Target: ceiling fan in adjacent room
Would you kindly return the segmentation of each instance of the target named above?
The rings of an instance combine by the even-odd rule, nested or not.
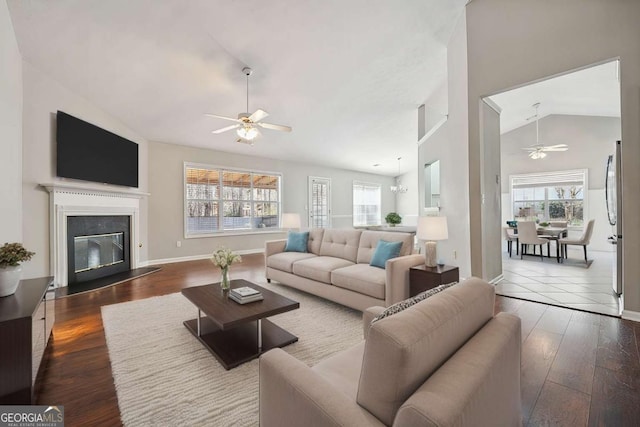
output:
[[[288,126],[260,122],[269,115],[266,111],[259,109],[252,114],[247,112],[239,113],[237,118],[233,118],[229,117],[212,114],[205,114],[208,116],[236,122],[236,124],[212,131],[212,133],[217,134],[235,129],[238,136],[237,142],[253,145],[253,143],[261,134],[259,127],[278,131],[291,132],[292,128]],[[247,94],[246,98],[247,108],[249,112],[249,77],[252,73],[252,69],[248,67],[243,67],[242,72],[247,76]]]
[[[568,144],[559,144],[555,145],[547,146],[540,144],[539,139],[539,127],[538,118],[539,120],[538,109],[541,103],[537,103],[532,106],[537,110],[534,116],[527,118],[530,119],[535,118],[536,122],[536,144],[522,149],[528,151],[528,156],[532,159],[536,160],[545,158],[547,156],[547,152],[559,152],[568,150]]]

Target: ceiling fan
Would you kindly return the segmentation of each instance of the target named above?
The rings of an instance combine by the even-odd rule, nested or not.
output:
[[[528,156],[532,159],[536,160],[545,158],[547,156],[546,152],[559,152],[568,150],[568,144],[559,144],[555,145],[547,146],[540,144],[539,139],[539,129],[538,118],[539,120],[538,109],[541,103],[537,103],[532,106],[537,110],[534,116],[528,118],[528,120],[535,117],[536,123],[536,144],[525,148],[521,148],[524,150],[529,151]]]
[[[212,131],[213,134],[218,134],[235,129],[238,136],[237,142],[253,145],[254,140],[261,135],[259,127],[278,131],[291,132],[292,128],[288,126],[260,122],[269,115],[266,111],[259,109],[252,114],[247,112],[239,113],[237,118],[233,118],[229,117],[212,114],[205,114],[208,116],[230,121],[236,122],[236,124]],[[248,67],[243,67],[242,72],[247,76],[247,94],[246,98],[247,106],[247,111],[249,111],[249,77],[252,73],[252,69]]]

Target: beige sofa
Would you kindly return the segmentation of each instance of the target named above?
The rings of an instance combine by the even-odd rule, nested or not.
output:
[[[365,341],[328,358],[311,368],[280,349],[271,350],[260,357],[260,423],[262,427],[287,426],[521,426],[520,369],[521,341],[520,318],[504,312],[494,316],[494,287],[481,279],[471,278],[393,315],[371,323],[371,319],[382,311],[380,307],[366,310],[363,317]]]
[[[286,240],[267,241],[265,245],[265,274],[268,281],[275,280],[283,284],[300,289],[358,310],[362,311],[371,306],[387,306],[407,298],[409,294],[409,268],[424,263],[424,256],[412,254],[414,235],[407,233],[385,232],[351,229],[324,229],[318,228],[310,230],[307,249],[308,253],[292,252],[284,252]],[[387,261],[384,269],[369,265],[377,244],[380,239],[387,241],[402,242],[400,256]]]

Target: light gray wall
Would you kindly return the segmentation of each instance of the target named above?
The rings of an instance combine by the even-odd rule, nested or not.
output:
[[[75,181],[56,177],[55,154],[55,114],[60,110],[101,127],[139,144],[139,156],[140,160],[139,175],[140,191],[148,191],[147,152],[147,145],[145,140],[122,124],[119,120],[108,114],[84,98],[64,87],[24,60],[23,65],[24,107],[23,112],[23,154],[24,158],[22,179],[23,215],[23,234],[25,246],[36,252],[36,256],[29,262],[23,265],[23,278],[50,276],[49,194],[38,185],[42,183],[65,182],[69,183]],[[139,259],[144,262],[147,258],[147,203],[143,198],[140,208],[140,240],[143,246],[139,253]],[[95,184],[107,189],[124,189],[124,187]]]
[[[250,156],[251,147],[247,146],[246,154],[237,154],[156,142],[149,142],[149,167],[151,196],[149,200],[149,234],[150,242],[149,257],[150,261],[172,259],[186,257],[198,257],[209,254],[221,246],[240,251],[251,251],[263,249],[265,240],[284,238],[284,233],[268,233],[184,239],[184,197],[183,166],[185,161],[227,167],[282,173],[282,212],[300,213],[303,226],[307,224],[308,186],[308,175],[331,178],[332,227],[337,228],[352,227],[352,185],[354,180],[382,184],[382,217],[395,209],[395,198],[388,188],[395,180],[391,177],[330,168],[321,166]],[[177,248],[177,241],[181,241],[181,247]],[[230,139],[230,145],[235,143]]]
[[[536,132],[534,122],[506,133],[502,135],[502,192],[506,194],[509,190],[509,175],[518,174],[576,169],[589,169],[589,189],[603,189],[605,185],[606,161],[608,156],[615,153],[615,141],[620,140],[621,124],[620,118],[608,117],[561,115],[551,115],[539,120],[540,142],[545,145],[565,144],[569,145],[568,151],[548,153],[546,158],[539,160],[532,160],[527,156],[527,152],[521,149],[535,144]]]
[[[22,196],[21,187],[22,165],[22,105],[23,101],[22,86],[22,61],[6,2],[2,1],[0,5],[0,169],[0,199],[2,203],[0,210],[0,246],[6,242],[22,242]]]
[[[624,0],[567,0],[560,2],[548,2],[500,0],[475,0],[466,5],[468,50],[469,172],[473,178],[480,176],[480,127],[479,100],[484,97],[546,78],[620,57],[621,96],[623,200],[624,309],[640,319],[640,264],[636,261],[640,249],[640,198],[637,190],[640,186],[640,120],[640,27],[637,20],[640,15],[640,2]],[[470,206],[472,219],[480,210],[481,202],[478,187],[470,180]],[[480,254],[482,236],[474,234],[471,242],[473,254]],[[474,259],[473,271],[480,271],[481,267]]]
[[[501,233],[500,188],[500,172],[501,168],[500,149],[501,140],[500,131],[500,114],[486,103],[482,102],[481,107],[482,121],[480,142],[482,155],[482,175],[481,179],[482,197],[482,216],[483,248],[483,279],[491,281],[502,275],[502,255],[495,249],[501,246],[502,237]]]
[[[405,194],[396,194],[395,199],[397,212],[402,218],[402,225],[409,226],[416,226],[420,210],[418,193],[419,189],[418,178],[418,161],[417,156],[410,159],[411,165],[411,170],[400,176],[401,183],[409,189]]]
[[[469,277],[471,273],[469,235],[469,177],[467,167],[468,160],[467,93],[467,62],[466,55],[467,45],[464,15],[461,15],[447,47],[448,87],[448,101],[449,105],[448,120],[430,137],[419,146],[419,203],[421,214],[424,214],[424,165],[440,159],[441,209],[439,214],[447,217],[449,239],[438,243],[438,256],[449,265],[459,266],[461,278]]]
[[[606,162],[608,156],[615,153],[615,141],[620,139],[621,125],[620,118],[610,117],[563,115],[551,115],[539,120],[540,142],[547,145],[565,143],[570,146],[568,151],[549,153],[547,157],[541,160],[531,160],[522,148],[535,144],[535,123],[518,128],[502,135],[502,197],[504,204],[502,223],[512,218],[510,186],[510,175],[540,172],[549,172],[576,169],[588,169],[587,205],[584,219],[595,219],[593,235],[589,249],[610,252],[614,247],[607,242],[607,237],[615,231],[609,224],[605,204],[605,184]],[[579,237],[583,230],[570,231],[571,236]]]

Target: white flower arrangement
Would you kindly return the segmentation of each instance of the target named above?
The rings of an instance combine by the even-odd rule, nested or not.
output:
[[[236,254],[231,250],[227,248],[221,248],[212,254],[211,261],[214,265],[224,270],[228,268],[233,264],[237,262],[241,262],[242,260],[240,255]]]

